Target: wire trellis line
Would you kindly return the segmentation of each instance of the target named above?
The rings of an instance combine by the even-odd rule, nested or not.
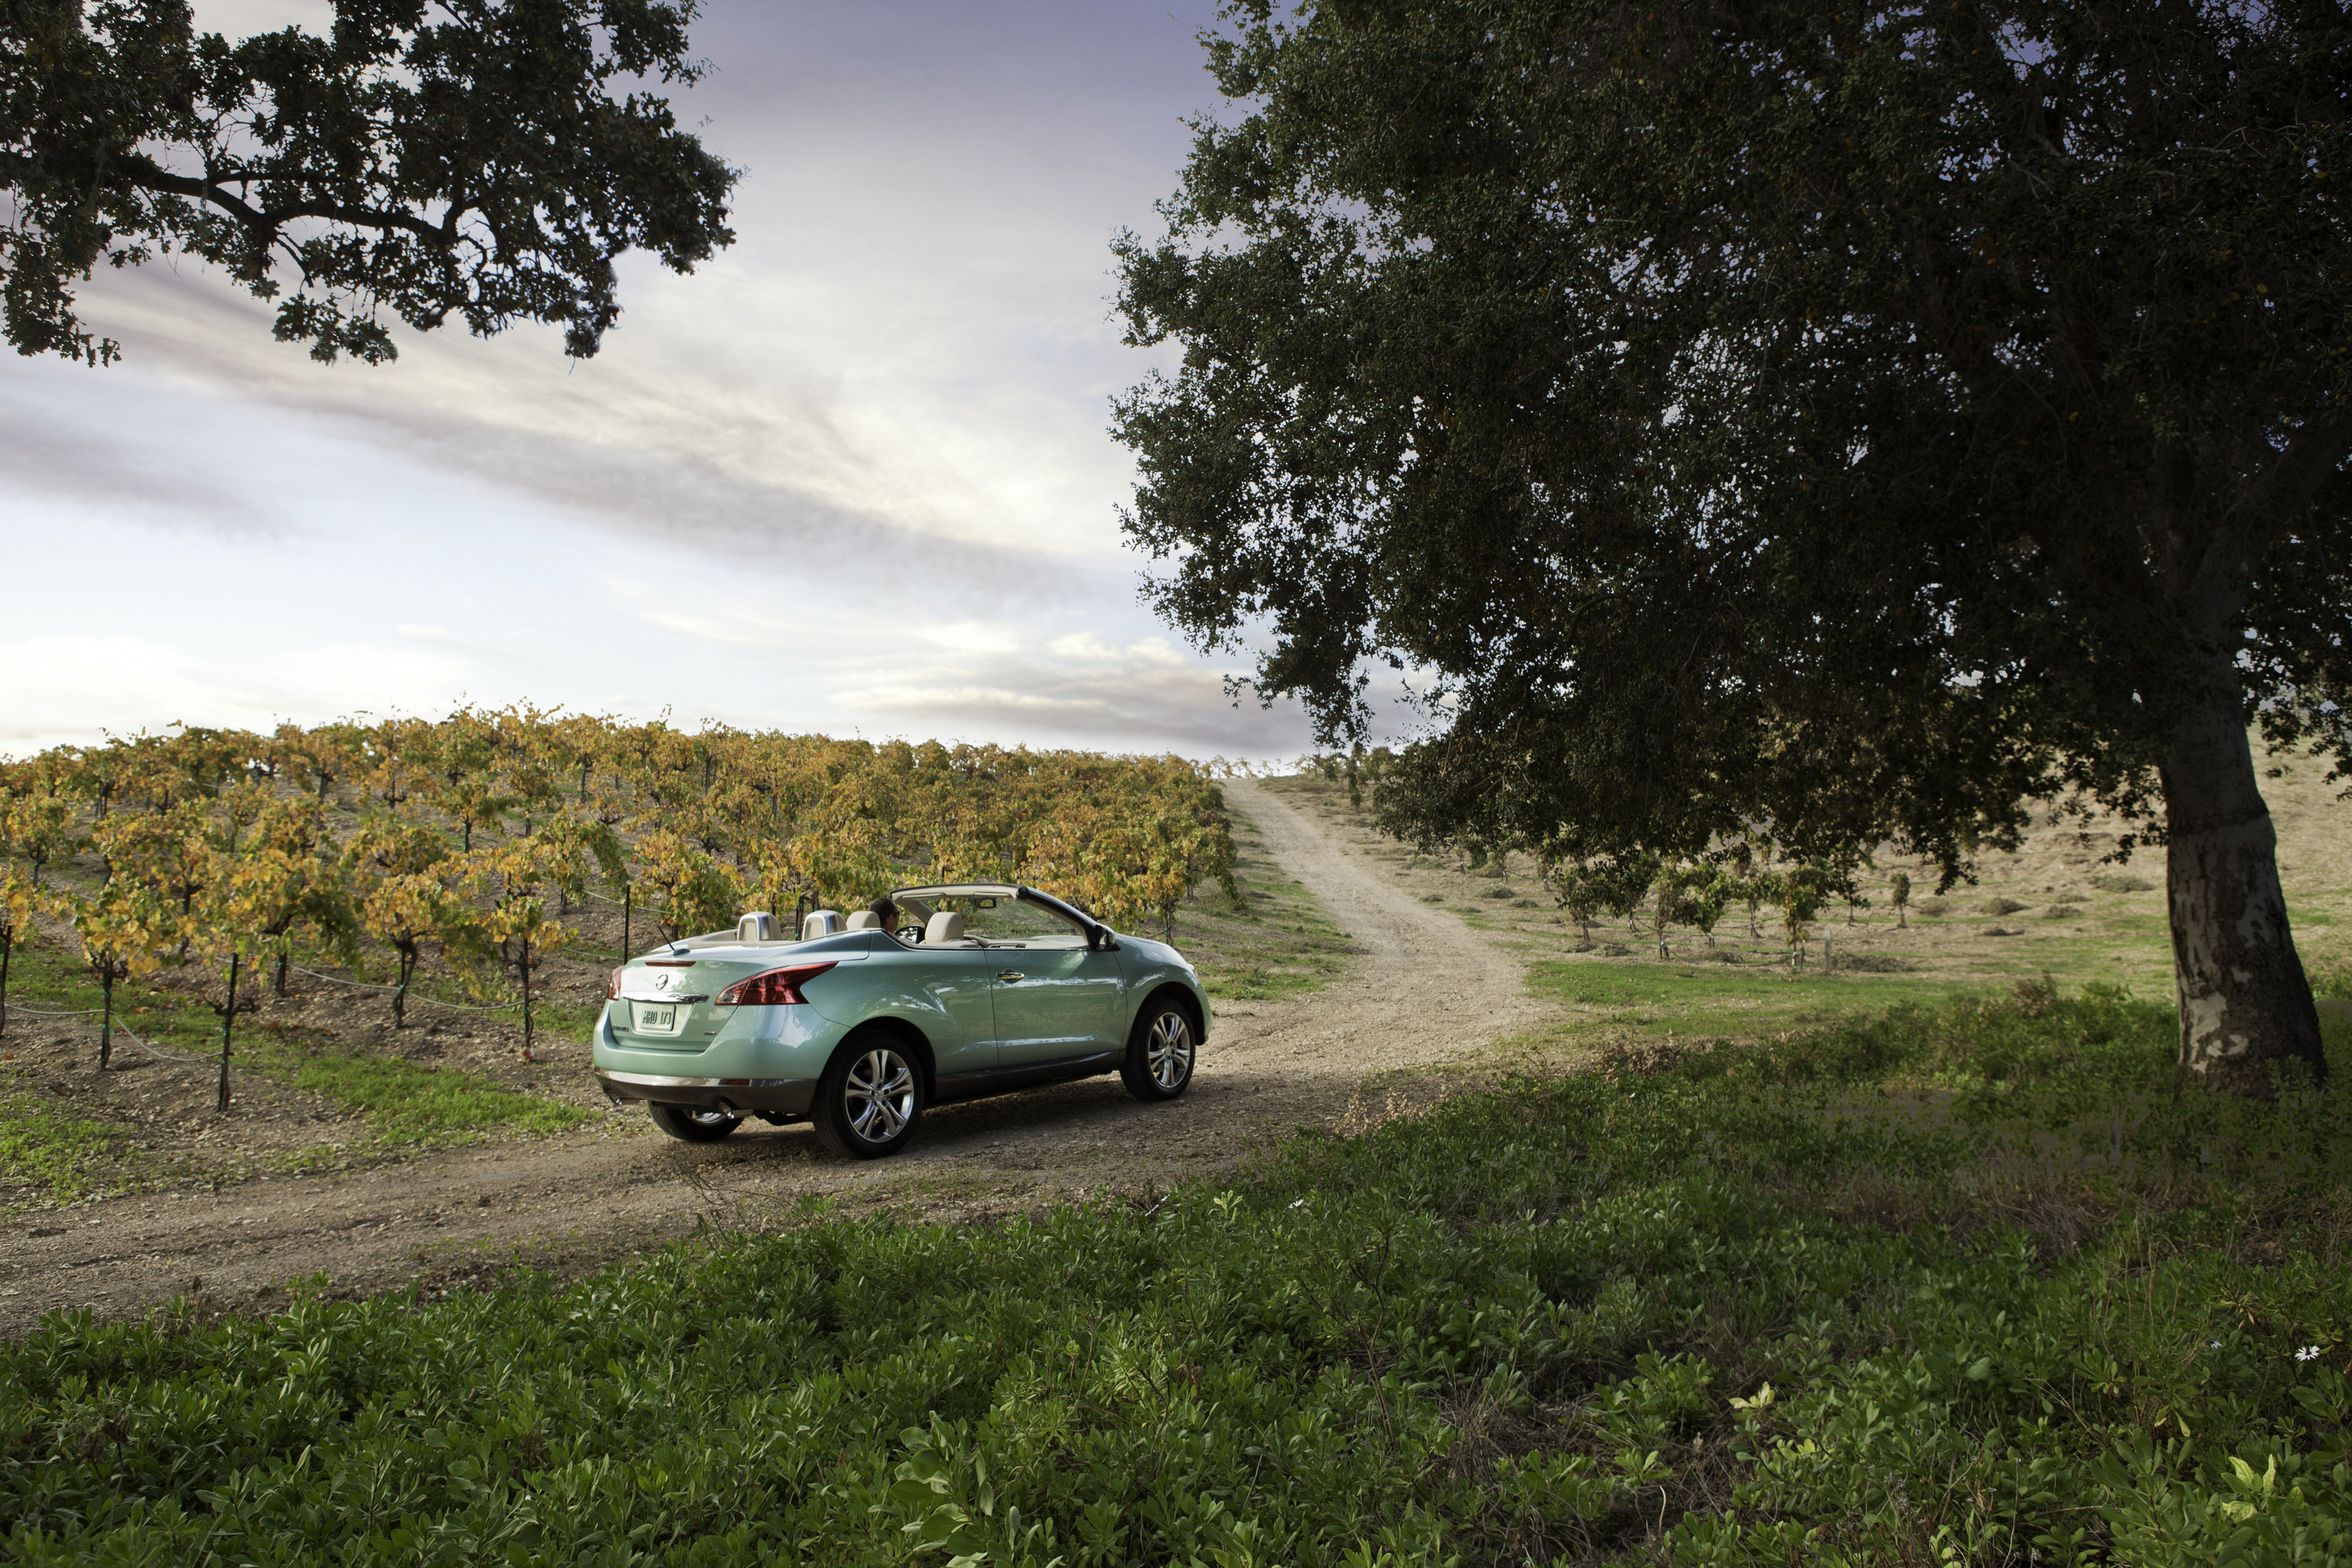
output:
[[[164,1061],[193,1065],[211,1065],[217,1061],[218,1058],[212,1056],[190,1057],[163,1050],[140,1039],[124,1026],[117,1022],[113,1026],[113,1033],[129,1040],[153,1058]]]
[[[407,1001],[459,1012],[495,1013],[520,1009],[521,1003],[489,1005],[473,1005],[447,1002],[411,990]],[[314,971],[299,965],[292,965],[295,972],[316,979],[353,988],[382,993],[393,993],[402,990],[399,986],[361,982]]]

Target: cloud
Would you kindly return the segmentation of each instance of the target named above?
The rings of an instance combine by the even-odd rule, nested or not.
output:
[[[236,488],[207,470],[202,458],[177,442],[156,439],[158,408],[134,395],[102,409],[95,395],[63,404],[38,384],[0,382],[0,493],[56,498],[131,512],[151,521],[190,523],[231,535],[267,538],[287,531],[269,497]],[[86,384],[74,390],[93,394],[100,389]]]
[[[1087,633],[973,651],[953,661],[836,661],[836,700],[855,710],[901,719],[962,738],[1010,733],[1051,736],[1054,743],[1149,751],[1175,747],[1224,751],[1280,751],[1297,747],[1301,729],[1295,705],[1283,701],[1268,711],[1245,700],[1238,706],[1225,694],[1221,672],[1180,657],[1157,638],[1118,647]]]
[[[101,731],[117,734],[162,730],[174,721],[267,731],[284,720],[310,722],[356,710],[436,711],[446,707],[449,693],[462,687],[463,666],[448,657],[365,643],[326,643],[290,647],[265,657],[198,657],[175,645],[130,634],[0,638],[0,668],[41,672],[39,680],[15,683],[0,724],[0,752],[21,756],[53,745],[88,742]]]
[[[569,513],[610,533],[694,549],[734,565],[847,578],[883,570],[894,579],[986,599],[1061,604],[1101,592],[1100,570],[1118,561],[1115,552],[1070,550],[1059,532],[963,526],[977,509],[920,446],[846,432],[813,378],[731,383],[663,363],[673,349],[656,342],[639,353],[567,368],[540,343],[442,337],[414,340],[394,367],[322,369],[270,340],[264,313],[217,281],[163,271],[152,278],[104,279],[113,331],[140,340],[149,384],[236,395],[272,412],[273,423],[307,426],[331,439],[370,447],[443,475],[466,477]]]

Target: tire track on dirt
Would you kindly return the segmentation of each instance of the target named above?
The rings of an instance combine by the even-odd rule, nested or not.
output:
[[[773,1130],[755,1122],[717,1146],[677,1145],[653,1131],[641,1113],[612,1113],[578,1135],[474,1147],[337,1175],[263,1179],[198,1194],[133,1196],[16,1220],[0,1254],[0,1333],[22,1334],[45,1312],[79,1307],[115,1318],[187,1294],[209,1309],[250,1309],[284,1301],[284,1282],[324,1274],[334,1295],[468,1280],[519,1256],[556,1268],[586,1268],[708,1224],[774,1227],[808,1197],[833,1198],[848,1211],[888,1205],[911,1217],[960,1219],[1158,1185],[1226,1168],[1307,1125],[1342,1122],[1371,1076],[1446,1062],[1543,1022],[1553,1011],[1526,992],[1521,964],[1494,938],[1389,886],[1368,859],[1297,806],[1250,781],[1230,783],[1227,803],[1256,824],[1268,854],[1319,900],[1359,952],[1347,974],[1316,994],[1280,1002],[1234,1002],[1219,1012],[1191,1091],[1166,1106],[1131,1101],[1114,1077],[929,1110],[913,1147],[889,1161],[855,1164],[821,1153],[806,1126]]]

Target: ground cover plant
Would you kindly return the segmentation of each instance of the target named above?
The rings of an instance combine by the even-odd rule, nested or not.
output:
[[[2040,987],[1859,1016],[1748,1047],[1636,1043],[1590,1073],[1464,1097],[1360,1138],[1304,1137],[1249,1178],[971,1228],[823,1218],[777,1235],[708,1238],[571,1286],[525,1274],[484,1292],[304,1304],[266,1320],[55,1321],[0,1358],[0,1488],[14,1560],[721,1562],[1205,1563],[2351,1561],[2352,1130],[2336,1103],[2290,1089],[2277,1105],[2172,1094],[2169,1010],[2097,986],[2071,996]]]

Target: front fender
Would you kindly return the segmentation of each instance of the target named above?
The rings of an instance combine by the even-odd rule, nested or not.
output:
[[[1186,994],[1199,1014],[1199,1039],[1205,1043],[1213,1021],[1213,1008],[1193,968],[1174,948],[1161,942],[1121,935],[1118,939],[1127,973],[1127,1015],[1129,1029],[1148,1000],[1164,987],[1172,986]]]

